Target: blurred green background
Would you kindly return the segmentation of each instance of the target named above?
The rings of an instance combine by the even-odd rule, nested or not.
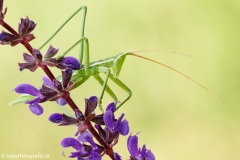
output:
[[[168,160],[240,160],[240,97],[240,78],[239,74],[240,68],[239,58],[240,48],[239,42],[240,32],[240,0],[197,0],[193,1],[187,0],[178,1],[174,0],[153,0],[149,1],[129,0],[114,1],[110,0],[100,1],[74,0],[69,1],[25,0],[18,1],[14,0],[5,0],[4,6],[9,7],[5,20],[16,29],[21,18],[27,16],[36,22],[37,26],[33,33],[37,38],[30,43],[37,49],[77,8],[85,4],[88,8],[85,36],[89,38],[90,46],[90,59],[93,61],[112,56],[124,51],[147,49],[153,49],[172,50],[192,55],[197,58],[191,58],[174,54],[155,52],[144,52],[140,54],[171,66],[198,81],[206,87],[222,102],[223,106],[219,105],[209,93],[184,77],[165,68],[132,56],[127,57],[119,77],[133,92],[132,98],[119,110],[117,114],[125,113],[125,118],[129,121],[132,134],[139,132],[139,145],[146,144],[148,149],[152,150],[157,159]],[[61,140],[65,137],[73,136],[76,131],[76,127],[58,127],[48,121],[49,114],[56,112],[62,112],[54,102],[48,102],[44,104],[44,115],[37,117],[30,112],[27,105],[8,107],[8,103],[19,95],[11,91],[20,83],[29,83],[37,86],[41,86],[41,78],[44,74],[40,69],[33,73],[26,70],[19,72],[17,62],[23,62],[22,53],[27,50],[19,44],[17,47],[0,46],[1,58],[0,68],[1,74],[1,88],[0,93],[1,99],[0,126],[1,130],[0,143],[0,153],[11,154],[36,154],[41,153],[50,155],[50,159],[65,159],[62,155]],[[59,53],[63,53],[71,45],[78,40],[82,14],[78,14],[50,44],[60,49]],[[101,88],[94,78],[90,78],[86,83],[71,93],[74,100],[83,110],[84,106],[83,98],[100,94]],[[129,156],[126,146],[126,137],[121,137],[118,145],[113,148],[126,160]],[[127,94],[110,82],[109,83],[121,101]],[[104,107],[112,101],[106,93],[103,100]],[[78,49],[68,53],[73,56],[77,56]],[[55,76],[60,74],[59,70],[53,69]],[[66,156],[74,149],[66,149]],[[49,45],[43,49],[42,53],[46,52]]]

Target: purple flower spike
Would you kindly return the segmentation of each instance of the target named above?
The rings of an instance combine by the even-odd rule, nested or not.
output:
[[[151,151],[152,150],[147,150],[145,145],[143,145],[142,149],[138,148],[138,139],[137,135],[133,135],[135,136],[130,135],[127,141],[127,146],[129,151],[131,155],[131,160],[136,160],[134,159],[143,160],[155,160],[155,157]]]
[[[22,94],[29,94],[36,97],[35,99],[28,101],[25,102],[25,104],[30,104],[29,107],[29,108],[33,114],[37,115],[41,115],[43,113],[43,109],[38,103],[42,102],[43,101],[43,97],[38,90],[38,89],[33,86],[29,84],[21,84],[19,85],[14,89],[17,93]]]

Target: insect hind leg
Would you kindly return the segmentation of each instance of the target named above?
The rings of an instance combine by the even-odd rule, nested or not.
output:
[[[112,74],[110,72],[109,77],[116,85],[117,85],[121,88],[128,93],[128,95],[122,102],[117,105],[117,109],[115,110],[117,110],[127,101],[131,98],[132,94],[132,92],[125,84]]]

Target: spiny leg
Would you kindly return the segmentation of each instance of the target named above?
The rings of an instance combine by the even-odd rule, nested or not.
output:
[[[122,82],[116,77],[112,74],[110,72],[109,77],[110,79],[121,88],[128,93],[128,96],[120,103],[119,104],[118,106],[117,104],[117,109],[115,110],[117,110],[128,100],[129,100],[132,94],[132,91]]]
[[[112,90],[107,84],[105,88],[105,89],[107,93],[111,96],[115,103],[117,103],[118,100],[116,96]],[[98,75],[94,75],[94,77],[103,87],[104,82],[100,76]]]

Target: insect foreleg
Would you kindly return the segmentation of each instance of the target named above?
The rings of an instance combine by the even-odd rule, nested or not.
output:
[[[43,45],[42,44],[40,48],[39,46],[39,50],[41,50],[56,34],[57,36],[57,34],[71,19],[81,10],[83,10],[82,23],[80,37],[84,37],[85,21],[86,17],[87,7],[85,6],[83,6],[79,8],[66,20],[57,30]],[[81,56],[83,51],[81,50],[83,50],[82,47],[82,43],[80,43],[80,58]],[[82,61],[81,57],[80,59],[79,57],[80,62]]]

